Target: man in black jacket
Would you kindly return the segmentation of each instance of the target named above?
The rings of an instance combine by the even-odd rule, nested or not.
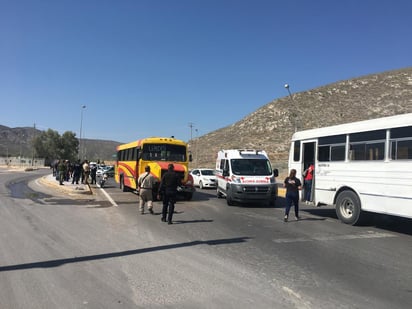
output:
[[[174,209],[174,205],[176,201],[177,191],[177,187],[181,184],[181,180],[177,173],[174,171],[174,167],[173,163],[168,165],[168,170],[163,176],[159,188],[159,192],[158,196],[159,198],[161,193],[163,197],[163,203],[162,216],[161,221],[166,222],[166,214],[168,214],[167,218],[168,224],[172,224],[172,220]]]

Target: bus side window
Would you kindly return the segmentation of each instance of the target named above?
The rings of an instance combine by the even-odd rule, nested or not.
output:
[[[318,149],[318,160],[321,162],[325,162],[330,161],[330,147],[329,145],[327,146],[319,146]]]
[[[391,130],[391,158],[394,160],[408,160],[412,159],[412,126],[405,127],[395,128]]]

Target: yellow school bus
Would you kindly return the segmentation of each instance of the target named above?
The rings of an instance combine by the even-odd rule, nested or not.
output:
[[[155,200],[157,193],[159,184],[163,175],[167,170],[169,164],[173,163],[175,172],[181,176],[181,185],[178,189],[178,193],[187,200],[191,199],[195,190],[193,184],[193,179],[188,170],[189,161],[192,159],[188,152],[188,148],[186,143],[173,137],[150,137],[117,146],[117,157],[115,167],[115,179],[123,191],[135,190],[138,191],[137,184],[139,175],[144,172],[146,166],[150,166],[151,173],[157,180],[153,189],[153,197]]]

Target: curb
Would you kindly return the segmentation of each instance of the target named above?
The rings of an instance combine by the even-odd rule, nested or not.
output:
[[[286,189],[284,188],[279,188],[278,186],[278,195],[279,197],[283,197],[284,198],[286,194]]]
[[[80,195],[89,197],[94,194],[89,184],[88,185],[82,184],[73,184],[69,181],[70,182],[64,182],[64,185],[60,185],[53,175],[47,175],[40,178],[39,181],[41,184],[58,190],[59,191],[63,193],[68,193],[71,195]]]

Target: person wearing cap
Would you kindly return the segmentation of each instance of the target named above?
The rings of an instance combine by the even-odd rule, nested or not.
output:
[[[163,201],[162,216],[161,221],[164,222],[166,221],[166,213],[167,215],[167,220],[168,224],[172,224],[172,220],[174,211],[174,206],[176,201],[177,191],[178,186],[181,184],[181,180],[177,173],[174,171],[174,167],[173,163],[168,165],[168,170],[163,176],[159,187],[158,198],[162,195],[163,197]]]
[[[145,172],[140,175],[138,179],[139,197],[139,210],[141,214],[144,214],[144,207],[146,203],[148,209],[151,214],[154,214],[153,207],[153,196],[152,192],[154,183],[155,182],[155,178],[150,172],[150,166],[146,166],[145,168]]]

